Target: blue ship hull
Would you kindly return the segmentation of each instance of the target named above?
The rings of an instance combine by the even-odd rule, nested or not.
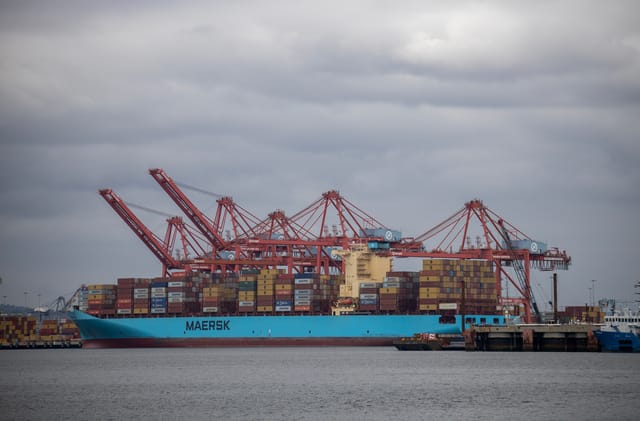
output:
[[[290,316],[228,316],[202,317],[198,316],[160,317],[97,318],[75,309],[68,314],[80,331],[84,347],[93,348],[118,347],[186,347],[209,346],[265,346],[320,345],[375,346],[392,345],[394,340],[422,332],[441,334],[461,334],[461,316],[455,316],[456,323],[440,323],[439,315],[365,315],[333,316],[328,315]],[[504,324],[504,317],[496,315],[466,315],[465,320],[477,323]]]
[[[632,332],[606,331],[599,330],[594,332],[599,342],[601,350],[605,352],[640,352],[640,338]]]

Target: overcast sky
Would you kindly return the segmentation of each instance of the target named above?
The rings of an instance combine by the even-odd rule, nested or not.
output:
[[[570,271],[559,271],[560,305],[585,305],[595,285],[595,297],[633,298],[633,285],[640,277],[640,3],[636,1],[440,2],[441,1],[293,1],[177,2],[169,1],[99,2],[52,2],[2,1],[0,10],[0,296],[9,304],[36,306],[71,293],[83,283],[114,283],[117,277],[160,275],[160,264],[96,192],[109,186],[127,201],[172,214],[180,212],[148,174],[148,168],[161,167],[177,181],[229,196],[259,217],[279,208],[291,216],[332,188],[389,227],[400,229],[405,236],[418,236],[476,198],[531,237],[566,251],[574,258]],[[540,303],[550,300],[550,273],[533,271],[532,282]],[[165,218],[136,209],[136,213],[158,235],[165,233]],[[187,192],[209,215],[216,207],[213,197]]]

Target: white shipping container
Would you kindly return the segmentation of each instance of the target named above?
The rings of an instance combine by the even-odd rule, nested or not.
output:
[[[376,300],[378,299],[378,295],[376,294],[360,294],[360,300]]]
[[[171,298],[172,297],[185,297],[185,293],[183,292],[168,292],[167,295],[167,297]]]
[[[208,313],[214,313],[218,312],[218,307],[203,307],[203,312]]]
[[[114,290],[89,290],[89,295],[115,295],[116,291]]]
[[[172,282],[168,282],[168,287],[184,287],[184,281],[170,281]]]
[[[166,313],[166,308],[162,307],[157,307],[159,308],[151,308],[150,312],[153,314],[162,314]]]
[[[184,298],[182,297],[168,297],[167,299],[168,303],[181,303],[185,302]]]
[[[149,293],[149,289],[147,288],[134,288],[134,294],[140,294],[144,293],[147,294]]]
[[[381,285],[378,283],[374,283],[366,282],[364,283],[360,283],[360,288],[377,288]]]
[[[141,293],[137,293],[135,294],[134,295],[134,299],[148,299],[149,297],[150,296],[146,293],[142,294]]]
[[[117,309],[117,314],[131,314],[131,309]]]
[[[254,301],[240,301],[239,300],[238,305],[243,307],[254,306]]]
[[[313,279],[309,278],[298,278],[300,279],[295,279],[295,284],[302,285],[307,284],[311,284],[313,283]]]
[[[152,292],[151,297],[154,298],[164,298],[166,297],[166,293],[162,292]]]
[[[311,300],[309,299],[295,299],[294,304],[297,305],[309,305],[311,304]]]
[[[456,310],[457,308],[457,303],[440,303],[439,305],[439,309],[442,310]]]
[[[151,290],[152,293],[157,292],[155,293],[163,292],[161,293],[166,293],[166,287],[152,287]]]
[[[292,311],[292,307],[290,306],[276,306],[275,309],[276,312],[288,312]]]

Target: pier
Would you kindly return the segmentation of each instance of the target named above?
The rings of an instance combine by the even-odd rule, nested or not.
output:
[[[19,349],[25,349],[70,348],[82,348],[82,340],[74,338],[75,339],[66,339],[46,340],[40,339],[16,341],[8,342],[10,341],[4,341],[0,342],[0,350]]]
[[[559,352],[594,352],[599,351],[598,342],[593,332],[598,327],[591,324],[567,325],[539,324],[520,324],[522,325],[499,326],[473,326],[465,332],[465,347],[467,351],[510,351]]]

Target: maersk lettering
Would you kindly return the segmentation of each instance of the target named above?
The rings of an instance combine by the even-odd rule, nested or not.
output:
[[[230,330],[230,320],[210,320],[196,321],[190,320],[192,321],[186,321],[186,331],[194,331],[201,330],[199,331],[220,330]]]

